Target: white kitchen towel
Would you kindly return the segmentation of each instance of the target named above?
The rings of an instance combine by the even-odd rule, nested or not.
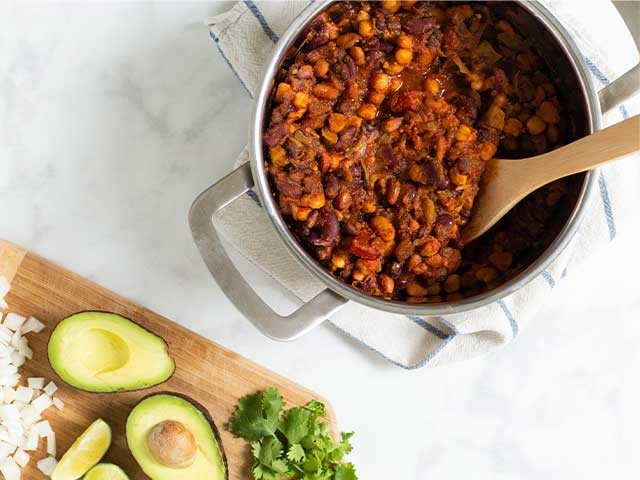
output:
[[[604,169],[598,176],[598,191],[588,206],[588,213],[579,231],[569,246],[540,277],[507,298],[472,312],[435,318],[409,317],[385,313],[350,302],[330,319],[331,323],[346,335],[356,339],[397,365],[407,369],[439,365],[480,355],[504,345],[516,336],[520,328],[534,317],[537,310],[557,284],[580,264],[600,251],[625,229],[625,215],[634,214],[626,205],[637,205],[640,199],[636,186],[640,173],[632,164]],[[206,20],[218,50],[251,96],[259,84],[261,71],[275,44],[297,14],[308,5],[308,1],[255,2],[247,0],[235,4],[228,12]],[[214,220],[216,227],[231,246],[252,263],[283,285],[302,301],[308,301],[323,289],[323,285],[302,267],[282,243],[260,206],[255,193],[250,192],[222,211]],[[632,39],[622,19],[609,1],[550,1],[544,2],[568,29],[576,41],[593,76],[595,84],[602,87],[637,63],[637,53]],[[604,119],[609,123],[614,123],[629,115],[624,105]],[[236,166],[249,160],[246,149],[238,158]]]

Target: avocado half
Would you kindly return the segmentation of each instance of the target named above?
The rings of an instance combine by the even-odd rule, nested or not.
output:
[[[126,423],[126,438],[128,446],[135,459],[146,475],[155,480],[228,480],[227,462],[216,426],[204,407],[183,395],[171,393],[158,393],[145,397],[131,410]]]
[[[175,364],[168,352],[168,346],[163,339],[124,317],[113,313],[94,311],[87,311],[72,315],[62,320],[53,331],[48,342],[48,356],[50,364],[63,381],[76,388],[92,392],[112,392],[144,389],[164,382],[171,377],[175,369]]]

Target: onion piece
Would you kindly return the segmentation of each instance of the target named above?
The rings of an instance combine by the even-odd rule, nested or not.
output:
[[[37,468],[43,473],[48,476],[51,476],[57,464],[56,458],[49,456],[37,462]]]
[[[0,470],[4,476],[6,480],[20,480],[21,473],[20,472],[20,467],[16,463],[13,458],[9,457],[0,466]]]
[[[13,457],[14,461],[22,468],[24,468],[28,463],[30,459],[30,457],[28,453],[23,450],[19,449],[14,453]]]

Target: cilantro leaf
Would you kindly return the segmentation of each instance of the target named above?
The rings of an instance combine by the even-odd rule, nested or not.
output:
[[[336,468],[335,473],[334,480],[357,480],[357,478],[354,465],[351,463],[347,463],[345,464],[339,464]]]
[[[246,396],[240,399],[237,409],[228,427],[231,432],[237,437],[241,437],[248,441],[254,441],[274,434],[277,428],[279,415],[284,403],[283,399],[275,388],[270,388],[265,391]]]
[[[295,407],[283,412],[284,400],[275,388],[270,388],[264,391],[244,397],[240,400],[235,413],[229,424],[229,430],[235,435],[251,442],[251,451],[254,458],[253,471],[253,478],[257,480],[280,480],[284,479],[309,480],[358,480],[352,463],[341,463],[343,459],[352,449],[350,441],[353,433],[343,433],[339,442],[335,442],[331,427],[324,419],[326,412],[325,404],[315,400],[302,407]]]
[[[279,425],[279,429],[287,439],[290,444],[298,443],[309,434],[309,422],[311,418],[311,412],[302,408],[293,408],[285,412]]]
[[[300,462],[304,461],[305,457],[305,452],[303,448],[300,444],[296,443],[291,445],[287,453],[287,457],[290,461],[295,462]]]

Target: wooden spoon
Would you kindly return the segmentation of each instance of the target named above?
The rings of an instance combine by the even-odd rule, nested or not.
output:
[[[484,174],[480,182],[480,189],[469,222],[462,231],[463,241],[467,243],[485,232],[499,220],[524,197],[538,188],[555,180],[577,173],[586,171],[629,156],[640,151],[640,114],[624,121],[545,154],[518,160],[495,158],[487,161]]]

